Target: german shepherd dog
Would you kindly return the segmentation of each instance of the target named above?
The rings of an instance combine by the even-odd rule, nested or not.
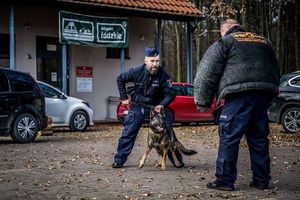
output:
[[[153,107],[150,112],[150,116],[149,129],[147,140],[147,147],[145,152],[139,164],[139,168],[143,167],[146,159],[151,150],[154,148],[161,157],[158,165],[162,170],[166,171],[166,158],[169,150],[171,152],[174,162],[175,166],[178,167],[182,164],[179,162],[175,153],[176,148],[180,152],[185,155],[192,155],[197,153],[196,151],[187,149],[177,140],[174,130],[171,128],[166,127],[164,110],[163,109],[158,114]]]

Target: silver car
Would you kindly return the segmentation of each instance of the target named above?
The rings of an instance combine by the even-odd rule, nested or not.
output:
[[[85,131],[89,125],[93,125],[93,111],[90,107],[89,103],[80,99],[72,97],[66,95],[62,92],[50,85],[40,81],[37,81],[39,86],[42,90],[45,96],[46,108],[46,114],[52,118],[52,127],[63,127],[68,126],[73,131]]]

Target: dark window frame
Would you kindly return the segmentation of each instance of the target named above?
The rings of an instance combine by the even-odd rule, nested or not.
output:
[[[121,48],[106,48],[106,58],[109,59],[120,59],[121,53]],[[129,52],[129,48],[125,48],[125,59],[130,59]]]

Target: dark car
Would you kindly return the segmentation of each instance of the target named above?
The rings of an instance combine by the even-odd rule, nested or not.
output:
[[[268,114],[270,121],[281,123],[285,132],[290,133],[300,132],[300,71],[291,73],[282,76],[280,82],[281,80],[279,91],[279,95],[276,97],[274,99],[268,110]]]
[[[47,122],[48,118],[45,114],[45,99],[43,94],[36,82],[31,75],[21,72],[4,68],[0,68],[0,136],[6,136],[10,135],[14,141],[22,143],[31,142],[36,138],[38,131],[42,130],[47,127]]]
[[[216,110],[216,99],[214,99],[212,106],[205,112],[198,112],[196,106],[194,102],[194,88],[192,84],[179,82],[173,82],[172,84],[174,88],[176,93],[176,97],[172,103],[168,106],[172,112],[174,122],[178,122],[184,125],[188,125],[192,122],[213,122],[217,123],[217,120],[221,110],[222,109]],[[117,116],[120,121],[123,122],[124,116],[129,108],[124,106],[120,102],[117,109]],[[133,91],[133,87],[131,87],[126,89],[130,95]],[[223,104],[221,101],[221,108]]]

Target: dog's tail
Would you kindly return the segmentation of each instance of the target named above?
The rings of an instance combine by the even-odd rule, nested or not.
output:
[[[187,155],[193,155],[197,153],[198,152],[190,149],[186,149],[178,140],[174,140],[176,141],[173,141],[173,148],[179,150],[182,154]]]

